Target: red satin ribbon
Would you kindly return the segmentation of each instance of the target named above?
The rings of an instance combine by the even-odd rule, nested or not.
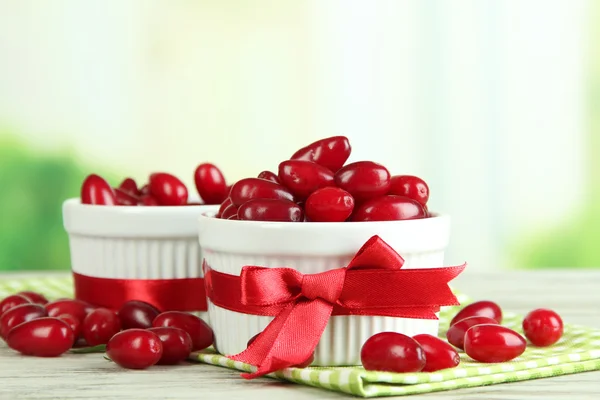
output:
[[[347,267],[316,274],[302,274],[290,268],[267,268],[252,266],[243,267],[241,276],[230,275],[211,270],[205,265],[205,281],[208,296],[214,304],[220,307],[248,314],[274,316],[273,320],[246,350],[229,358],[257,366],[257,372],[241,375],[246,378],[251,379],[288,367],[301,364],[313,354],[331,315],[374,315],[429,319],[437,319],[435,314],[443,306],[460,304],[447,284],[464,270],[465,265],[445,268],[419,269],[401,269],[404,261],[391,247],[378,236],[373,236],[359,251]]]
[[[128,300],[140,300],[150,303],[162,311],[207,311],[207,305],[204,282],[204,278],[162,279],[118,279],[94,277],[73,273],[75,294],[75,298],[88,302],[96,306],[114,309],[118,309]]]

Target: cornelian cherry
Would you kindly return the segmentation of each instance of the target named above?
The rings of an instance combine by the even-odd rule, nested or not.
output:
[[[389,172],[383,165],[369,161],[361,161],[346,165],[335,173],[335,182],[337,186],[345,190],[351,194],[357,202],[360,202],[379,197],[385,195],[389,190],[391,182],[391,177]]]
[[[0,337],[4,338],[7,336],[11,329],[20,324],[27,321],[48,316],[46,310],[42,305],[30,303],[31,304],[22,304],[12,308],[1,315],[0,320]]]
[[[237,217],[238,213],[238,207],[233,204],[230,204],[229,206],[225,208],[221,215],[221,218],[224,219],[230,219],[230,217],[235,216]]]
[[[125,206],[134,206],[138,204],[140,200],[136,197],[130,193],[118,188],[115,191],[116,204],[118,205]]]
[[[457,351],[448,343],[435,336],[427,334],[421,334],[412,337],[421,345],[425,354],[426,362],[425,367],[421,370],[424,372],[431,372],[449,368],[455,368],[460,362],[460,357]]]
[[[275,183],[280,184],[280,182],[278,176],[274,173],[270,171],[266,170],[258,174],[260,175],[256,176],[261,179],[268,180]]]
[[[121,327],[123,330],[136,328],[145,329],[152,327],[152,321],[161,313],[158,309],[149,303],[137,300],[132,300],[123,304],[119,310],[118,315]]]
[[[342,222],[348,219],[352,213],[355,204],[352,196],[344,190],[336,187],[326,187],[313,192],[307,199],[305,205],[305,211],[309,221],[318,222]]]
[[[429,188],[425,181],[418,177],[409,175],[398,175],[396,176],[392,176],[390,188],[388,194],[408,197],[418,202],[423,206],[426,205],[429,198]]]
[[[250,200],[257,199],[280,199],[294,201],[294,196],[288,189],[283,186],[267,180],[256,178],[246,178],[237,182],[232,186],[230,196],[234,205],[238,207]]]
[[[240,220],[265,221],[292,222],[304,222],[304,212],[302,208],[292,201],[276,199],[255,199],[247,202],[240,206],[237,212],[237,215]]]
[[[67,323],[74,333],[75,338],[76,340],[80,338],[82,329],[82,321],[80,321],[75,317],[69,314],[62,314],[56,317],[56,318],[60,319],[65,322]],[[87,344],[86,342],[86,346],[87,348]]]
[[[93,309],[92,306],[85,302],[79,300],[73,299],[60,299],[53,302],[46,304],[45,307],[50,317],[57,317],[63,314],[67,314],[71,315],[76,318],[82,323],[89,312]]]
[[[109,358],[119,366],[130,369],[144,369],[149,367],[158,363],[162,356],[163,350],[162,343],[158,335],[148,330],[140,329],[129,329],[116,334],[111,338],[106,347],[106,351]]]
[[[300,200],[305,199],[316,190],[325,187],[334,186],[334,174],[329,169],[311,161],[301,160],[290,160],[280,163],[278,171],[279,181],[293,193],[296,198]]]
[[[161,314],[154,319],[153,323],[153,327],[172,327],[181,329],[188,333],[191,337],[193,346],[192,350],[196,351],[204,349],[210,346],[214,340],[214,335],[212,330],[209,325],[197,316],[185,312],[175,311],[169,311]]]
[[[118,189],[133,196],[137,197],[141,194],[138,188],[136,181],[133,179],[128,177],[123,180],[119,186]]]
[[[138,205],[145,206],[158,206],[160,205],[156,198],[149,194],[145,194],[147,195],[142,195],[139,200]]]
[[[464,349],[467,355],[476,361],[488,363],[497,363],[510,361],[519,356],[526,350],[526,340],[518,333],[506,327],[496,324],[484,324],[471,327],[466,333],[464,339]]]
[[[361,362],[366,370],[394,372],[400,373],[407,372],[420,372],[425,366],[426,362],[425,353],[423,349],[416,340],[408,336],[399,333],[391,332],[382,332],[371,337],[363,344],[361,351]]]
[[[540,308],[532,311],[526,315],[522,323],[522,327],[526,337],[533,345],[540,347],[550,346],[559,341],[563,334],[563,322],[560,316],[552,310]]]
[[[49,302],[47,298],[43,295],[39,293],[31,291],[23,291],[16,294],[27,298],[31,302],[37,304],[41,304],[43,305],[48,303]]]
[[[0,316],[10,309],[19,305],[32,303],[26,296],[17,294],[16,295],[12,295],[5,298],[0,302]]]
[[[95,174],[90,174],[84,181],[81,188],[81,200],[82,204],[101,205],[116,205],[116,197],[113,189],[108,182],[101,177]]]
[[[6,338],[7,345],[11,348],[25,355],[44,357],[56,357],[68,351],[72,346],[75,340],[74,333],[67,323],[60,319],[51,317],[43,317],[24,322],[11,329]]]
[[[400,196],[387,195],[372,199],[363,203],[356,208],[352,216],[352,221],[358,222],[361,221],[380,221],[403,220],[426,218],[427,214],[421,205],[417,202],[406,197]]]
[[[121,330],[121,326],[118,315],[114,311],[104,308],[97,308],[87,315],[82,324],[82,334],[89,346],[94,346],[107,343],[112,337]]]
[[[484,300],[469,304],[458,312],[450,322],[450,326],[459,321],[468,317],[477,316],[482,316],[494,319],[499,325],[502,321],[502,311],[499,305],[491,301]]]
[[[484,324],[497,324],[496,320],[487,317],[477,316],[469,317],[456,322],[449,329],[446,334],[448,342],[460,349],[464,349],[464,337],[467,330],[474,326]]]
[[[351,152],[351,147],[348,138],[343,136],[336,136],[322,139],[308,145],[300,149],[293,154],[291,158],[293,160],[305,160],[314,162],[326,168],[335,173],[337,171],[341,168],[349,157]]]
[[[189,334],[182,329],[171,327],[157,327],[147,329],[155,334],[160,338],[163,348],[163,352],[161,357],[157,364],[164,365],[172,365],[177,364],[185,360],[190,354],[192,350],[192,341]]]
[[[180,179],[173,175],[160,172],[162,173],[154,173],[150,175],[149,185],[150,189],[150,194],[157,200],[160,205],[169,206],[177,206],[186,204],[188,197],[188,191],[186,186]]]
[[[202,163],[195,169],[194,177],[196,188],[200,196],[205,203],[206,204],[220,204],[227,197],[228,193],[227,185],[224,177],[220,169],[212,163]]]
[[[222,215],[224,210],[230,205],[233,203],[229,197],[228,198],[224,200],[221,204],[217,213],[215,217],[217,218],[221,218]]]

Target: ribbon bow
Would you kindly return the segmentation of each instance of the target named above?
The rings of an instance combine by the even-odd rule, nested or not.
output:
[[[379,315],[411,318],[434,319],[441,306],[459,304],[447,284],[464,270],[465,265],[455,267],[423,269],[401,269],[404,261],[387,243],[377,236],[373,236],[358,252],[347,267],[316,274],[302,274],[290,268],[268,268],[249,266],[243,268],[239,281],[241,292],[241,304],[261,316],[261,309],[267,310],[262,315],[276,315],[273,320],[246,350],[229,358],[257,366],[256,372],[241,375],[245,378],[250,379],[305,362],[313,353],[323,333],[331,315]]]

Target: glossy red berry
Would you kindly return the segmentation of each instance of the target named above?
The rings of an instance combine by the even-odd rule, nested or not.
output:
[[[82,321],[80,321],[75,317],[71,315],[67,314],[62,314],[56,317],[56,318],[60,319],[67,323],[72,330],[76,339],[76,340],[80,338],[82,331]],[[87,342],[86,344],[85,348],[86,346],[87,348]]]
[[[374,221],[381,221],[404,220],[426,218],[427,214],[421,205],[417,202],[408,198],[400,196],[386,195],[365,202],[356,207],[351,219],[355,222]]]
[[[449,329],[446,334],[448,342],[460,349],[464,349],[464,337],[467,330],[474,326],[484,324],[498,324],[495,320],[491,318],[478,316],[468,317],[462,320],[455,322]]]
[[[543,347],[550,346],[559,341],[563,334],[563,322],[560,316],[554,311],[547,309],[536,309],[526,315],[522,323],[522,327],[526,337],[534,346]]]
[[[310,161],[302,160],[289,160],[280,163],[278,171],[279,180],[283,186],[287,187],[294,195],[296,199],[301,200],[305,199],[316,190],[325,187],[334,186],[334,174],[328,169],[320,165]]]
[[[118,188],[122,191],[131,195],[137,197],[141,194],[138,188],[137,184],[135,180],[131,178],[125,178],[121,183]]]
[[[389,172],[383,165],[369,161],[361,161],[346,165],[335,174],[335,182],[337,186],[345,190],[351,194],[357,202],[361,202],[379,197],[385,195],[389,190],[391,182],[391,177]]]
[[[426,205],[429,198],[429,188],[425,181],[418,177],[409,175],[399,175],[391,177],[391,185],[388,194],[408,197],[418,202],[423,206]]]
[[[264,221],[293,222],[304,222],[304,212],[302,208],[294,202],[286,200],[268,199],[255,199],[247,202],[240,206],[237,213],[239,220]]]
[[[143,206],[158,206],[160,205],[157,199],[151,195],[150,194],[146,194],[141,196],[138,202],[138,205]]]
[[[81,188],[81,200],[82,204],[101,205],[116,205],[116,197],[113,189],[108,182],[101,177],[95,174],[90,174],[84,181]]]
[[[221,204],[217,213],[215,217],[217,218],[221,218],[224,210],[232,204],[232,202],[230,198],[228,196],[228,198],[224,200]]]
[[[177,206],[186,204],[188,197],[188,191],[186,186],[180,179],[173,175],[166,173],[155,173],[150,176],[149,186],[150,188],[150,194],[157,200],[160,205],[169,206]]]
[[[305,203],[305,211],[309,221],[318,222],[342,222],[347,220],[351,215],[355,205],[353,197],[349,193],[342,189],[335,187],[326,187],[313,192],[308,198]]]
[[[11,329],[6,338],[7,345],[11,348],[25,355],[41,357],[55,357],[64,353],[70,349],[75,341],[75,337],[73,332],[67,323],[58,318],[46,317],[31,320],[20,324]]]
[[[431,372],[449,368],[455,368],[460,362],[460,357],[457,351],[448,343],[435,336],[426,334],[421,334],[412,337],[421,345],[425,353],[426,363],[422,371],[425,372]]]
[[[225,219],[229,219],[233,216],[236,216],[237,218],[238,212],[238,207],[233,204],[231,204],[227,207],[226,207],[222,213],[220,218]]]
[[[363,344],[361,351],[361,362],[366,370],[394,372],[400,373],[409,372],[418,372],[422,370],[426,364],[425,353],[423,349],[418,342],[408,336],[399,333],[391,332],[382,332],[371,337]]]
[[[283,186],[267,180],[256,178],[246,178],[237,182],[232,186],[230,196],[234,205],[238,207],[248,201],[255,199],[280,199],[292,201],[294,200],[294,196],[288,189]]]
[[[293,154],[291,158],[293,160],[305,160],[314,162],[330,170],[335,173],[337,171],[342,167],[351,154],[351,147],[348,138],[341,136],[336,136],[319,140],[307,146],[300,149]]]
[[[228,195],[228,188],[224,177],[220,169],[213,164],[209,163],[202,163],[196,169],[194,175],[195,184],[198,192],[205,204],[219,204],[223,202]]]
[[[23,291],[16,294],[26,297],[32,303],[45,305],[49,302],[47,298],[43,295],[39,293],[31,291]]]
[[[279,179],[277,175],[270,171],[264,170],[266,171],[262,171],[258,176],[258,178],[266,180],[268,180],[275,183],[280,184],[280,183]]]
[[[519,356],[526,350],[526,340],[516,332],[506,327],[496,324],[485,324],[471,327],[465,334],[464,343],[464,349],[467,355],[476,361],[488,363],[497,363],[510,361]]]
[[[91,306],[87,303],[79,300],[73,299],[61,299],[47,304],[46,303],[45,307],[50,317],[57,317],[63,314],[67,314],[71,315],[76,318],[82,323],[88,313],[92,310]]]
[[[32,302],[25,296],[16,294],[17,295],[12,295],[5,298],[0,302],[0,317],[7,311],[12,308],[24,304],[28,304]]]
[[[152,327],[153,320],[161,313],[157,308],[150,304],[139,300],[132,300],[123,304],[119,310],[118,315],[122,329],[124,330],[137,328],[142,329],[146,329]]]
[[[114,362],[123,368],[134,369],[144,369],[156,364],[161,358],[163,351],[162,343],[159,337],[155,333],[148,330],[138,329],[129,329],[116,334],[110,340],[107,345],[106,350],[108,357]]]
[[[82,325],[82,334],[89,346],[94,346],[107,343],[112,337],[121,330],[121,326],[119,318],[114,311],[104,308],[97,308],[86,316]]]
[[[192,350],[192,341],[189,334],[182,329],[171,327],[157,327],[147,329],[156,334],[160,339],[162,343],[163,351],[161,358],[157,364],[164,365],[172,365],[177,364],[185,360],[190,354]]]
[[[139,190],[139,195],[142,196],[149,195],[150,193],[150,188],[148,184],[144,184]]]
[[[459,311],[450,322],[450,326],[459,321],[468,317],[477,316],[481,316],[491,318],[495,320],[498,324],[502,324],[502,311],[499,305],[491,301],[484,300],[472,303],[468,305]]]
[[[11,329],[20,324],[27,321],[47,316],[46,310],[42,305],[30,303],[28,304],[22,304],[12,308],[1,315],[0,320],[0,337],[5,338]]]
[[[140,198],[136,197],[128,192],[126,192],[121,189],[117,188],[115,191],[116,204],[122,206],[136,206],[140,202]]]
[[[181,329],[187,332],[191,337],[193,345],[193,351],[203,350],[211,345],[214,340],[214,335],[212,330],[209,325],[197,316],[185,312],[173,311],[161,313],[154,321],[152,326],[157,327],[173,327]]]

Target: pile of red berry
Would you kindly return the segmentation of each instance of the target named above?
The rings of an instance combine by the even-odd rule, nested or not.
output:
[[[429,198],[429,189],[426,183],[418,177],[407,175],[392,176],[384,166],[371,161],[360,161],[344,165],[351,153],[351,145],[345,136],[336,136],[317,141],[295,152],[290,159],[279,163],[278,174],[268,171],[261,172],[257,178],[245,178],[232,185],[229,195],[221,205],[217,217],[223,219],[265,221],[296,222],[310,221],[315,222],[381,221],[415,219],[428,217],[427,202]]]
[[[429,372],[456,367],[460,361],[457,348],[464,351],[473,360],[485,363],[496,363],[509,361],[519,356],[525,351],[527,342],[519,333],[502,325],[502,310],[496,303],[489,301],[480,301],[469,305],[462,309],[452,320],[446,335],[448,342],[431,335],[418,335],[411,337],[395,332],[385,332],[374,335],[365,342],[361,351],[361,360],[364,368],[368,370],[395,372]],[[536,309],[524,317],[522,327],[526,337],[534,346],[543,347],[553,345],[563,336],[563,322],[558,314],[549,309]]]
[[[0,302],[0,337],[5,340],[9,347],[25,355],[43,357],[57,357],[75,347],[100,346],[111,360],[124,368],[141,369],[157,364],[166,365],[176,364],[186,359],[192,351],[202,350],[213,344],[214,338],[212,330],[203,320],[192,314],[178,311],[161,312],[150,304],[140,301],[128,301],[117,312],[104,308],[96,308],[82,301],[73,299],[61,299],[50,302],[42,295],[32,292],[22,292],[6,298]]]
[[[82,204],[103,205],[136,206],[173,206],[211,204],[219,204],[223,202],[230,190],[221,171],[215,165],[208,163],[202,163],[196,169],[194,175],[195,185],[202,202],[188,202],[188,190],[185,184],[176,176],[164,172],[154,173],[149,176],[148,183],[140,187],[132,178],[125,178],[118,187],[114,188],[104,179],[98,175],[94,174],[89,175],[84,181],[81,188],[81,200]]]

